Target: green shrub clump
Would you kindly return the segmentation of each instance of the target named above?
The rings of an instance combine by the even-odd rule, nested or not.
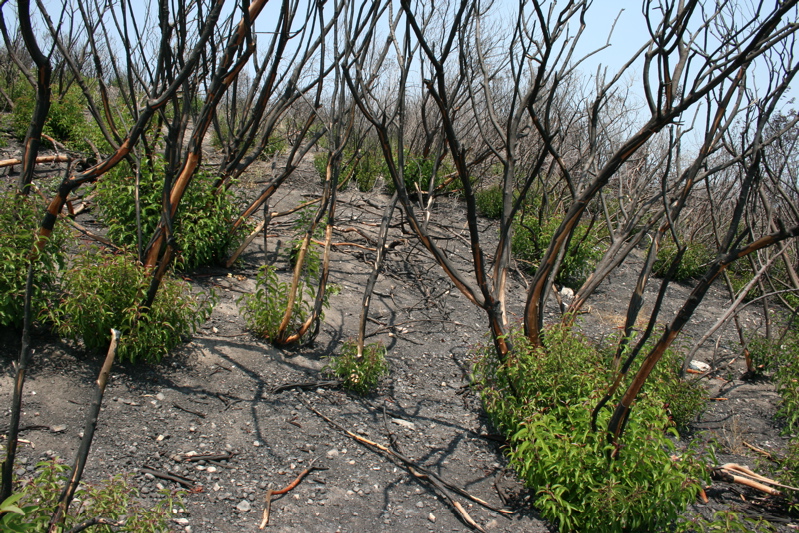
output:
[[[540,199],[531,193],[526,200],[514,219],[511,249],[515,258],[524,263],[526,270],[531,273],[535,272],[561,221],[560,213],[551,209],[542,208]],[[580,287],[603,254],[600,235],[596,227],[590,228],[588,224],[582,222],[575,231],[556,277],[557,283],[571,287]],[[503,202],[503,193],[500,185],[495,185],[478,191],[475,195],[477,209],[487,218],[498,219],[502,216]]]
[[[171,492],[168,488],[161,491],[162,498],[152,507],[144,507],[137,499],[137,491],[124,476],[116,476],[96,485],[81,484],[75,494],[75,501],[81,505],[71,507],[71,513],[66,516],[63,532],[68,530],[89,519],[99,517],[115,520],[124,519],[124,526],[118,527],[99,525],[90,530],[108,532],[115,531],[137,533],[169,531],[174,507],[183,507],[182,499],[183,491]],[[9,499],[0,503],[0,530],[18,532],[37,532],[46,531],[51,517],[55,510],[64,485],[69,481],[70,468],[57,460],[38,462],[35,477],[20,484]]]
[[[611,415],[610,406],[599,412],[596,432],[591,429],[592,411],[609,385],[610,376],[606,358],[583,338],[563,328],[547,331],[544,349],[532,348],[521,335],[514,339],[515,350],[502,365],[488,348],[478,356],[474,369],[474,381],[493,424],[507,437],[510,461],[526,484],[535,491],[534,504],[545,518],[557,523],[562,531],[656,531],[676,523],[688,505],[695,500],[703,482],[708,482],[707,473],[696,452],[688,449],[675,461],[675,444],[668,434],[677,435],[664,407],[674,400],[675,388],[694,387],[689,384],[678,384],[673,365],[659,366],[637,401],[617,449],[601,428],[606,427]],[[670,383],[672,388],[663,388],[663,383]]]
[[[435,177],[435,184],[437,191],[444,183],[444,178],[454,172],[454,166],[447,158],[439,164],[434,176],[435,162],[435,155],[426,157],[414,154],[406,149],[404,157],[403,180],[408,194],[413,195],[417,193],[417,187],[424,194],[429,190],[431,178]],[[386,178],[386,187],[388,192],[393,194],[396,189],[394,182],[390,177],[387,169],[383,163],[385,169],[383,174]],[[460,183],[456,178],[443,189],[449,191],[455,190]]]
[[[562,219],[554,213],[546,213],[543,219],[535,212],[539,209],[531,209],[540,201],[534,198],[528,207],[523,210],[515,217],[511,246],[514,256],[525,263],[528,271],[535,273]],[[555,279],[557,283],[570,287],[578,287],[582,285],[604,252],[596,226],[592,228],[586,223],[580,223],[575,230]]]
[[[696,241],[685,243],[686,250],[678,267],[672,278],[673,281],[682,282],[698,278],[705,274],[707,266],[713,259],[711,250],[703,243]],[[653,273],[655,276],[664,277],[677,253],[677,248],[672,239],[668,239],[663,245],[658,252],[653,268]]]
[[[86,108],[85,97],[78,86],[74,85],[68,89],[66,93],[59,96],[53,93],[48,114],[42,132],[56,140],[75,150],[85,151],[91,148],[84,139],[89,136],[90,128],[84,116],[84,112]],[[12,115],[12,131],[15,139],[23,141],[27,133],[36,103],[36,96],[33,90],[29,88],[22,92],[16,100]]]
[[[771,375],[782,401],[778,410],[778,414],[786,423],[785,432],[792,434],[799,433],[799,334],[790,329],[781,339],[770,340],[759,336],[751,339],[748,347],[753,363],[758,370]]]
[[[342,186],[346,180],[354,180],[359,190],[363,192],[367,192],[373,189],[379,178],[386,176],[386,169],[382,154],[378,146],[368,150],[361,149],[357,153],[352,150],[346,149],[342,155],[339,182]],[[326,180],[326,173],[328,157],[328,152],[319,152],[314,157],[313,164],[322,181]]]
[[[206,172],[198,171],[183,197],[173,222],[174,235],[179,249],[175,261],[178,269],[187,270],[200,266],[218,263],[225,259],[229,250],[238,244],[237,238],[230,235],[229,228],[239,212],[233,192],[213,190],[214,178]],[[134,173],[127,163],[121,163],[99,181],[96,187],[100,219],[108,228],[108,236],[116,244],[123,247],[136,247],[138,243],[136,222],[135,183]],[[149,240],[161,219],[163,182],[165,163],[160,157],[151,161],[142,161],[139,189],[143,244]]]
[[[751,339],[748,347],[754,364],[759,372],[767,373],[771,375],[781,399],[777,414],[785,422],[784,433],[794,435],[789,442],[786,453],[781,462],[780,480],[787,485],[796,486],[799,482],[799,437],[794,436],[799,432],[799,334],[794,330],[788,330],[781,339],[770,341],[764,337],[759,336]],[[799,501],[795,501],[790,504],[792,512],[799,511]]]
[[[65,272],[63,282],[64,293],[60,304],[53,313],[60,335],[75,340],[81,339],[88,350],[102,350],[110,343],[110,328],[122,331],[117,353],[119,360],[157,362],[196,330],[210,315],[214,302],[213,292],[207,299],[192,294],[189,284],[168,274],[164,276],[152,307],[140,310],[151,280],[149,272],[129,254],[102,253],[96,249],[87,249],[75,257],[73,267]]]
[[[238,301],[248,329],[258,336],[267,339],[276,340],[289,300],[290,284],[281,282],[275,269],[271,264],[261,268],[256,278],[256,289],[254,293],[243,295]],[[298,286],[297,295],[289,321],[288,330],[297,330],[312,312],[312,302],[315,294],[312,286],[302,279]]]
[[[478,210],[484,216],[491,219],[500,219],[502,215],[503,203],[503,192],[501,186],[496,185],[481,189],[475,192],[475,202]]]
[[[361,356],[357,356],[357,343],[350,341],[343,344],[340,356],[331,358],[327,371],[341,380],[344,388],[361,395],[366,395],[377,387],[380,378],[388,374],[388,365],[385,358],[386,350],[381,342],[365,345]]]
[[[21,327],[23,320],[25,289],[30,255],[35,242],[39,221],[44,212],[44,204],[31,197],[24,197],[13,192],[0,193],[0,241],[0,326]],[[65,262],[64,249],[65,233],[57,223],[56,228],[40,254],[35,267],[32,303],[32,315],[34,319],[42,315],[56,295],[58,275]]]
[[[242,295],[238,302],[248,328],[256,335],[277,342],[281,323],[290,299],[290,283],[281,282],[274,266],[266,265],[260,269],[256,279],[256,289],[254,293]],[[321,246],[311,241],[308,245],[299,278],[294,302],[286,331],[289,335],[298,330],[312,314],[316,297],[316,284],[322,268]],[[288,244],[285,259],[293,272],[306,231],[314,217],[313,209],[303,209],[294,224],[295,236]],[[329,306],[329,296],[339,292],[339,286],[328,284],[322,301],[322,310]],[[316,228],[313,237],[317,239],[321,238],[324,220]],[[319,322],[325,320],[323,311],[318,318]]]

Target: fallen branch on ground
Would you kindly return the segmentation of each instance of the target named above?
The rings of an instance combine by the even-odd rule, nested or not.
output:
[[[757,447],[745,441],[742,441],[742,444],[752,450],[763,455],[768,459],[771,461],[775,461],[771,453],[767,451]]]
[[[456,486],[435,473],[421,466],[399,453],[387,447],[360,436],[346,429],[316,409],[304,398],[300,398],[307,408],[335,428],[362,444],[379,451],[402,463],[414,477],[429,481],[437,490],[452,506],[464,522],[479,531],[484,531],[469,515],[461,505],[450,497],[444,487],[458,494],[475,502],[492,511],[507,515],[513,514],[513,511],[496,507]]]
[[[36,158],[36,164],[44,163],[61,162],[69,162],[73,159],[69,156],[65,155],[54,155],[50,156],[40,156]],[[19,159],[13,158],[11,159],[0,160],[0,168],[10,166],[21,165],[23,160]]]
[[[159,471],[150,467],[147,466],[139,468],[139,472],[145,474],[149,474],[155,477],[162,479],[173,481],[193,491],[196,491],[198,486],[193,480],[180,476]]]
[[[341,380],[324,380],[322,381],[294,383],[290,383],[278,386],[272,390],[272,394],[277,394],[292,389],[307,390],[311,390],[319,388],[337,388],[341,386]]]
[[[96,517],[85,521],[77,525],[70,529],[67,533],[78,533],[96,525],[107,525],[113,527],[123,527],[127,521],[121,520],[117,521],[105,518],[100,517]]]
[[[198,411],[194,411],[187,408],[183,407],[177,403],[173,403],[173,407],[180,410],[190,414],[192,414],[201,418],[206,418],[205,414]]]
[[[772,487],[773,486],[799,492],[799,488],[788,486],[754,472],[747,467],[733,463],[727,463],[713,470],[711,474],[712,478],[733,483],[741,484],[760,491],[770,495],[779,496],[785,496],[782,492]]]
[[[264,529],[268,524],[271,507],[271,500],[273,495],[282,495],[287,493],[295,488],[308,473],[314,470],[325,470],[328,468],[316,467],[312,464],[319,458],[314,458],[309,464],[307,468],[300,473],[288,486],[283,489],[275,490],[268,490],[265,497],[265,507],[261,524],[259,525],[259,529]]]
[[[81,479],[86,464],[96,428],[107,383],[116,353],[119,339],[121,335],[120,331],[112,328],[110,345],[105,359],[95,383],[95,388],[91,404],[87,411],[83,435],[69,479],[59,498],[57,506],[52,515],[48,528],[48,533],[55,533],[63,528],[67,513]]]
[[[233,452],[227,452],[223,454],[207,454],[187,456],[181,456],[179,460],[183,462],[191,462],[204,460],[208,461],[229,460],[233,458],[237,454]]]

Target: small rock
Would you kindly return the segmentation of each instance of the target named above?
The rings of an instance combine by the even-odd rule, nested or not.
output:
[[[260,441],[257,440],[253,442],[253,445],[256,447],[260,447],[261,445]]]
[[[164,394],[159,392],[159,393],[156,394],[156,399],[160,401],[164,401],[165,400],[165,396]]]
[[[708,372],[711,368],[709,364],[696,360],[692,360],[689,365],[689,368],[701,372]]]
[[[392,422],[405,428],[413,430],[417,428],[416,427],[414,423],[401,419],[396,418],[392,418]]]
[[[51,431],[55,433],[57,433],[65,431],[66,427],[66,425],[56,425],[51,427]]]
[[[187,518],[177,518],[173,519],[173,522],[179,525],[184,526],[188,525],[189,521]]]
[[[327,457],[332,459],[333,458],[337,457],[339,455],[339,451],[336,449],[335,448],[328,450],[326,453]]]
[[[251,505],[249,501],[245,499],[238,503],[236,507],[240,512],[249,512],[251,509]]]
[[[428,518],[429,521],[433,523],[437,522],[436,521],[436,517],[433,513],[429,513]]]

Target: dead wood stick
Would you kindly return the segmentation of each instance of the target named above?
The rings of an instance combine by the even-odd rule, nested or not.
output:
[[[446,499],[459,515],[464,522],[471,527],[483,533],[485,533],[485,531],[469,514],[459,501],[454,500],[444,488],[443,484],[439,480],[434,477],[421,472],[417,472],[413,467],[408,467],[409,472],[417,478],[426,480],[433,485],[433,486],[442,497]]]
[[[24,431],[39,430],[50,430],[50,426],[42,425],[27,425],[25,426],[19,427],[18,432],[20,433]],[[0,430],[0,437],[5,437],[5,433],[8,431],[8,427],[2,427]]]
[[[435,477],[427,475],[426,473],[418,472],[412,467],[408,466],[408,471],[418,479],[422,479],[430,483],[443,498],[447,500],[452,507],[460,516],[463,522],[475,529],[479,531],[484,532],[481,526],[474,520],[460,503],[452,498],[441,481]],[[394,435],[389,428],[388,422],[387,411],[384,404],[382,411],[384,427],[389,437],[389,443],[394,452],[400,455],[398,440]],[[504,498],[500,497],[503,505],[506,505]]]
[[[236,260],[246,248],[255,238],[258,234],[263,228],[266,221],[262,220],[246,238],[244,239],[240,245],[226,261],[225,264],[226,268],[230,268],[230,267]]]
[[[333,230],[343,233],[353,232],[357,233],[365,239],[369,244],[376,245],[377,241],[375,239],[358,228],[352,227],[342,228],[344,227],[335,226]]]
[[[121,251],[118,247],[107,238],[97,234],[91,231],[71,218],[69,217],[62,217],[66,222],[74,228],[88,237],[101,243],[117,251]],[[34,186],[36,192],[47,204],[48,199],[38,187]],[[71,202],[67,205],[71,206]],[[74,215],[76,213],[70,213]]]
[[[111,342],[105,359],[96,382],[93,400],[87,412],[83,435],[69,481],[64,488],[59,499],[58,504],[51,518],[48,529],[48,533],[55,533],[63,523],[68,509],[80,481],[88,456],[97,424],[104,393],[110,372],[117,349],[118,341],[121,335],[120,331],[111,328]]]
[[[71,156],[63,155],[54,155],[50,156],[40,156],[36,158],[36,164],[42,163],[57,162],[68,162],[72,160]],[[0,160],[0,168],[9,166],[22,165],[22,160],[14,158],[10,159]]]
[[[78,533],[96,525],[106,525],[114,527],[123,527],[127,521],[121,520],[118,521],[101,517],[96,517],[91,519],[84,521],[70,529],[67,533]]]
[[[237,454],[233,452],[227,452],[224,454],[208,454],[188,456],[183,456],[180,460],[184,462],[191,462],[204,460],[208,461],[229,460],[233,458]]]
[[[770,460],[774,461],[772,454],[767,451],[757,447],[745,441],[742,441],[742,444],[754,451],[763,455]]]
[[[799,488],[794,487],[780,483],[770,478],[758,474],[745,466],[734,463],[728,463],[719,467],[728,471],[735,472],[759,482],[799,492]]]
[[[498,496],[502,502],[504,506],[507,506],[508,504],[507,500],[505,496],[499,486],[497,478],[495,478],[493,484],[494,488],[497,493]]]
[[[450,490],[479,504],[490,510],[507,515],[515,513],[510,510],[498,508],[456,486],[435,473],[421,466],[399,453],[385,446],[360,436],[346,429],[316,409],[304,399],[300,398],[307,408],[329,423],[335,428],[361,443],[374,448],[398,460],[411,470],[414,476],[419,477],[419,474],[435,479]]]
[[[278,386],[272,390],[272,394],[277,394],[292,389],[309,390],[319,388],[335,388],[341,386],[341,380],[324,380],[322,381],[296,383],[290,383]]]
[[[193,480],[178,475],[166,473],[146,466],[139,468],[140,473],[149,474],[155,477],[162,479],[173,481],[191,490],[195,489],[197,485]]]
[[[718,469],[713,472],[712,476],[713,478],[731,483],[736,483],[751,487],[764,493],[776,496],[782,496],[781,492],[773,488],[743,476],[735,475],[724,469]]]
[[[274,212],[268,213],[268,217],[261,221],[256,227],[245,239],[242,243],[225,262],[226,268],[229,268],[263,228],[268,223],[275,218],[286,216],[315,203],[319,202],[322,198],[317,198],[317,199],[309,201],[289,210],[282,212]]]
[[[90,238],[118,251],[121,249],[111,241],[105,237],[95,233],[91,231],[82,225],[68,217],[64,217],[65,222],[83,234]]]
[[[216,460],[212,460],[210,459],[206,461],[208,462],[219,467],[229,469],[233,469],[234,467],[228,464],[222,463]]]
[[[330,245],[333,246],[349,246],[363,249],[369,251],[376,251],[374,248],[351,242],[331,242]],[[316,239],[311,239],[311,242],[323,246],[326,244],[324,242]]]
[[[200,412],[191,410],[180,405],[176,403],[173,403],[173,407],[190,414],[192,414],[201,418],[206,418],[205,414]]]
[[[310,462],[307,468],[300,473],[289,485],[282,489],[276,490],[268,490],[265,497],[265,507],[261,524],[259,525],[259,529],[264,529],[268,524],[271,507],[271,502],[272,496],[285,494],[294,489],[308,473],[314,470],[326,470],[326,468],[316,467],[312,464],[319,458],[317,457]]]
[[[462,505],[457,501],[451,500],[454,507],[468,524],[477,530],[484,533],[486,531],[474,521]]]

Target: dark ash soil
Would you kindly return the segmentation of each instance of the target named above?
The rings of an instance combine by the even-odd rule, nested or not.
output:
[[[186,511],[175,514],[175,530],[201,532],[257,531],[266,490],[284,488],[315,459],[315,469],[289,494],[274,497],[268,530],[281,532],[470,531],[428,483],[416,479],[405,468],[330,426],[307,406],[311,405],[350,431],[386,446],[393,442],[403,454],[498,508],[505,502],[518,512],[509,518],[453,495],[487,532],[554,531],[528,507],[530,495],[507,468],[501,447],[468,385],[471,348],[484,341],[485,317],[465,299],[398,222],[389,239],[406,239],[390,252],[371,307],[370,333],[387,346],[391,372],[374,394],[363,399],[339,390],[314,388],[273,393],[276,386],[316,381],[327,360],[345,340],[355,335],[371,254],[356,246],[336,246],[331,267],[331,281],[340,286],[314,345],[293,350],[279,350],[246,332],[236,304],[238,296],[253,289],[258,265],[273,261],[291,235],[287,223],[272,224],[265,257],[262,237],[255,238],[238,269],[207,269],[187,275],[198,288],[214,287],[221,299],[211,318],[186,345],[157,366],[116,365],[111,375],[84,480],[95,481],[126,472],[147,502],[160,487],[179,488],[176,484],[139,471],[145,467],[191,478],[200,489],[185,496]],[[20,474],[30,472],[39,458],[57,456],[73,461],[101,358],[50,335],[35,336],[35,351],[25,388],[22,438]],[[740,381],[744,368],[732,329],[710,340],[696,357],[718,369],[706,382],[714,400],[695,428],[719,439],[719,462],[735,461],[762,470],[758,457],[744,442],[775,453],[785,446],[774,417],[778,398],[770,381]],[[599,341],[621,326],[641,258],[632,257],[595,295],[579,327]],[[381,211],[388,198],[373,192],[366,196],[351,190],[342,193],[335,241],[370,245],[351,227],[376,237]],[[466,269],[469,253],[464,221],[456,199],[441,198],[434,209],[433,227],[457,263]],[[7,425],[18,340],[6,331],[0,358],[0,428]],[[728,301],[719,290],[708,296],[681,340],[686,349],[716,320]],[[273,209],[289,207],[320,194],[310,164],[284,190]],[[711,502],[695,508],[706,515],[753,495],[738,488],[716,483],[708,492]],[[524,302],[525,280],[513,273],[510,309],[518,317]],[[661,321],[669,320],[691,288],[674,285]],[[181,460],[192,454],[233,454],[229,460],[190,462]],[[743,320],[753,329],[760,327],[763,318],[751,309]],[[78,220],[92,227],[92,212]],[[483,221],[489,243],[493,224]],[[258,190],[256,183],[243,183],[245,190]],[[58,178],[55,169],[41,177]]]

